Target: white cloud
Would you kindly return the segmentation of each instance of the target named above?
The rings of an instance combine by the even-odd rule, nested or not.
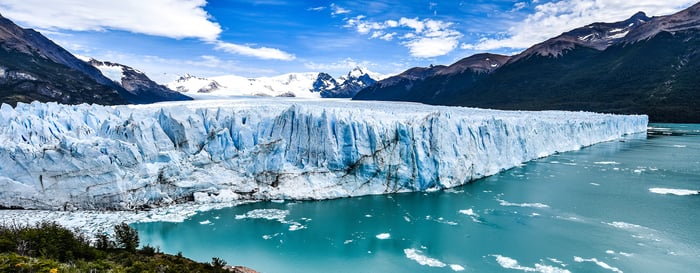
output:
[[[225,51],[225,52],[264,59],[273,60],[281,60],[288,61],[293,60],[296,58],[294,55],[275,48],[262,47],[254,48],[249,46],[219,41],[215,42],[216,49]]]
[[[237,61],[214,56],[206,55],[198,56],[191,58],[165,58],[157,56],[135,54],[111,51],[97,54],[82,54],[99,60],[103,60],[125,64],[144,72],[150,78],[158,83],[163,84],[170,82],[185,74],[190,74],[202,77],[222,76],[222,74],[231,73],[248,77],[254,77],[262,75],[274,75],[280,72],[265,68],[258,68],[247,65],[242,65]]]
[[[464,44],[460,47],[465,49],[482,50],[489,50],[509,48],[514,49],[523,49],[572,29],[596,22],[612,22],[625,20],[638,11],[643,11],[650,15],[664,15],[676,12],[695,3],[695,0],[668,0],[664,1],[650,0],[620,1],[608,0],[562,0],[562,1],[539,4],[534,7],[535,13],[529,15],[522,21],[514,22],[503,37],[487,38],[472,44]],[[532,1],[534,5],[539,1]]]
[[[418,20],[418,18],[406,18],[402,17],[399,21],[400,26],[406,26],[415,30],[416,33],[421,33],[425,25],[423,21]]]
[[[316,11],[316,12],[325,10],[327,8],[323,6],[318,6],[320,7],[312,7],[307,9],[307,11]]]
[[[308,62],[303,65],[308,69],[319,71],[339,71],[346,72],[357,67],[368,67],[376,65],[368,61],[357,61],[351,58],[347,58],[345,59],[330,63],[322,63]]]
[[[511,12],[515,12],[524,9],[527,5],[527,3],[525,2],[516,2],[513,7],[510,11]]]
[[[4,16],[29,26],[49,30],[96,31],[119,30],[142,34],[178,39],[187,38],[196,38],[213,45],[216,49],[231,53],[254,57],[262,59],[285,60],[294,60],[294,55],[275,48],[261,47],[254,48],[250,46],[226,42],[219,39],[221,28],[204,9],[207,0],[147,0],[94,1],[74,0],[1,0],[0,7]],[[260,1],[255,4],[280,4],[276,1]]]
[[[178,39],[185,38],[196,38],[209,41],[215,40],[222,31],[219,24],[210,20],[210,16],[203,8],[206,4],[206,0],[147,0],[94,1],[74,0],[3,0],[0,5],[3,15],[13,20],[27,25],[31,27],[53,30],[58,29],[80,31],[102,31],[110,29]]]
[[[456,48],[459,42],[459,37],[453,37],[424,37],[417,39],[408,41],[404,43],[408,48],[412,56],[417,57],[424,58],[428,58],[440,56],[447,54]]]
[[[391,41],[396,34],[398,33],[395,32],[391,32],[393,33],[387,33],[379,37],[379,39],[381,39],[387,41]]]
[[[438,20],[413,18],[409,18],[403,17],[398,20],[387,20],[383,22],[375,22],[366,20],[364,15],[360,15],[352,18],[346,19],[345,27],[354,28],[359,34],[371,34],[369,39],[381,39],[387,41],[391,41],[395,37],[399,37],[401,44],[407,47],[412,56],[422,58],[428,58],[446,55],[455,49],[459,44],[459,40],[463,35],[458,31],[454,30],[451,23]],[[395,31],[389,32],[390,29]]]
[[[334,3],[333,2],[330,6],[331,12],[332,10],[331,14],[334,15],[346,14],[351,12],[350,10],[343,8],[339,6]]]

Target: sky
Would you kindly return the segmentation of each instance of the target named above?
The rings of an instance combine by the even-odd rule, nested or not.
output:
[[[470,55],[486,52],[511,55],[563,32],[595,22],[612,22],[624,20],[641,10],[649,16],[668,15],[688,7],[698,0],[530,0],[414,1],[361,0],[313,1],[262,0],[51,0],[0,0],[0,13],[24,28],[34,28],[74,54],[126,64],[142,71],[160,83],[169,82],[186,73],[202,77],[236,75],[248,77],[271,76],[294,72],[325,72],[337,77],[358,66],[383,74],[397,74],[411,67],[438,64],[448,65]]]

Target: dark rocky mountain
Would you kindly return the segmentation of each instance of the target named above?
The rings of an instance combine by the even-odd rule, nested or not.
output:
[[[700,122],[700,24],[700,3],[680,12],[667,16],[650,18],[639,12],[627,20],[615,23],[596,23],[573,30],[534,46],[510,58],[503,64],[492,70],[480,73],[445,72],[445,67],[411,69],[398,76],[383,80],[357,94],[354,99],[369,99],[414,101],[435,104],[506,109],[535,110],[579,110],[628,114],[637,113],[648,114],[652,122]],[[416,74],[421,76],[407,79]]]
[[[320,92],[322,98],[351,98],[364,88],[370,86],[376,82],[366,70],[360,67],[356,67],[345,76],[338,78],[342,82],[339,83],[329,75],[325,73],[319,73],[319,77],[314,84],[314,92]],[[317,90],[317,84],[319,88]]]
[[[128,92],[122,95],[130,102],[135,103],[150,103],[162,101],[168,101],[191,100],[191,98],[170,89],[163,85],[158,84],[150,79],[142,72],[126,65],[110,62],[91,59],[87,62],[94,67],[99,69],[105,73],[102,74],[107,74],[107,71],[118,73],[113,80],[119,84]]]
[[[453,87],[469,88],[506,63],[510,58],[509,56],[490,54],[478,54],[463,59],[449,66],[433,66],[426,68],[412,68],[398,75],[380,81],[360,91],[353,99],[362,100],[392,100],[434,103],[443,97],[451,97],[458,94],[454,92],[460,90]]]
[[[103,75],[97,68],[79,59],[38,32],[31,29],[23,29],[4,17],[0,16],[0,102],[14,105],[18,102],[29,102],[33,101],[50,102],[56,102],[68,104],[91,103],[107,105],[150,102],[154,101],[171,100],[166,96],[155,99],[151,97],[141,97],[150,93],[132,92],[127,90]]]
[[[566,32],[556,37],[535,45],[512,58],[513,62],[535,55],[557,57],[562,55],[567,51],[577,47],[582,47],[593,48],[601,51],[623,40],[629,32],[634,30],[643,25],[651,19],[642,12],[638,12],[630,18],[624,21],[612,23],[595,23]]]
[[[21,28],[0,15],[0,102],[7,103],[14,105],[18,102],[45,101],[54,101],[62,103],[71,104],[86,102],[99,102],[103,104],[120,104],[128,102],[119,95],[119,87],[101,74],[99,70],[81,61],[62,48],[34,30]]]

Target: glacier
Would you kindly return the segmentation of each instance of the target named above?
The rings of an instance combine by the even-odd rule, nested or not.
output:
[[[504,111],[391,102],[353,101],[339,99],[239,98],[229,100],[177,102],[125,106],[63,105],[51,103],[0,105],[0,206],[8,208],[63,210],[90,209],[128,210],[182,203],[206,204],[239,202],[243,200],[322,199],[412,191],[426,191],[455,187],[541,157],[619,138],[624,135],[646,131],[648,120],[646,115],[620,115],[555,111]]]

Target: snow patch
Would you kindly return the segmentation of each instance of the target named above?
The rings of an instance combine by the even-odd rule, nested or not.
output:
[[[121,80],[123,76],[123,70],[122,66],[114,65],[115,66],[105,65],[97,65],[93,67],[95,67],[105,76],[111,80],[117,83],[121,84]]]

